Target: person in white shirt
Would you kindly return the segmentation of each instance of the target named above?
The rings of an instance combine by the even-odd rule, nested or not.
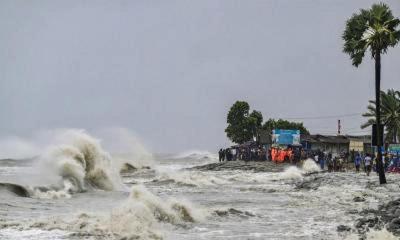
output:
[[[372,159],[370,155],[371,154],[366,154],[366,158],[365,156],[364,160],[365,169],[366,171],[368,177],[371,171],[372,165]]]

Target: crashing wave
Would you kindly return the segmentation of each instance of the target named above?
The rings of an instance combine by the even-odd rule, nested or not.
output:
[[[228,209],[220,210],[216,210],[215,209],[214,214],[220,217],[224,217],[232,215],[233,216],[238,216],[244,218],[253,217],[257,216],[256,215],[248,211],[244,211],[238,210],[234,208],[230,208]]]
[[[207,186],[220,185],[229,183],[230,182],[226,180],[203,172],[193,171],[180,171],[168,172],[164,171],[166,172],[162,172],[158,173],[160,174],[159,178],[155,179],[154,182],[163,183],[174,183],[186,186],[191,186],[202,187]]]
[[[165,200],[153,194],[149,191],[143,185],[133,186],[128,203],[140,203],[144,205],[152,214],[156,219],[163,222],[167,222],[175,224],[185,222],[194,222],[201,221],[205,218],[204,212],[192,206],[192,204],[184,200],[170,199]]]
[[[191,151],[186,151],[177,155],[172,158],[177,159],[190,159],[201,160],[205,159],[216,160],[218,159],[217,155],[208,151],[203,151],[193,150]]]
[[[300,169],[294,166],[291,166],[288,168],[283,172],[279,175],[279,179],[285,180],[286,179],[302,179],[303,177],[303,171]]]
[[[113,164],[110,154],[103,150],[98,140],[90,136],[82,130],[68,130],[60,135],[61,144],[49,147],[40,158],[39,169],[49,174],[53,174],[53,178],[59,180],[58,183],[65,188],[68,187],[68,191],[83,191],[89,188],[95,188],[105,190],[120,190],[123,186],[119,176],[118,171]]]
[[[344,239],[346,240],[357,240],[361,239],[370,240],[398,240],[399,238],[399,237],[394,235],[385,228],[380,230],[371,229],[366,233],[364,237],[362,237],[355,233],[353,233],[349,235]]]
[[[65,130],[56,132],[53,140],[53,145],[48,146],[38,158],[34,166],[34,170],[32,172],[36,174],[26,179],[29,181],[26,188],[22,187],[28,192],[30,197],[47,198],[51,198],[70,197],[72,193],[81,192],[93,189],[98,189],[107,191],[118,190],[125,190],[125,186],[122,182],[120,175],[120,171],[122,167],[127,166],[131,169],[136,167],[134,163],[125,159],[113,159],[110,154],[103,149],[99,140],[89,135],[83,130]],[[15,193],[15,187],[10,190]]]
[[[302,179],[305,175],[318,172],[321,171],[320,167],[311,159],[307,159],[303,164],[301,169],[295,166],[291,166],[286,169],[285,170],[285,171],[279,174],[278,179],[281,180],[291,179],[293,180],[298,179]]]
[[[18,227],[24,227],[28,229],[37,228],[48,230],[58,229],[70,232],[73,232],[71,236],[79,238],[88,238],[93,237],[96,239],[127,239],[158,240],[163,239],[162,228],[160,224],[166,223],[175,225],[179,227],[195,222],[199,222],[204,220],[206,216],[206,212],[193,206],[190,202],[184,200],[172,199],[163,199],[155,195],[142,185],[133,187],[128,199],[119,206],[111,210],[110,214],[95,214],[83,213],[69,219],[58,217],[54,217],[37,221],[34,223],[24,224],[20,222]]]
[[[0,190],[5,190],[10,193],[14,194],[17,196],[23,197],[27,197],[31,196],[29,190],[24,187],[23,186],[11,183],[0,183]]]
[[[302,167],[302,171],[303,169],[304,173],[308,174],[317,172],[321,171],[321,168],[317,165],[315,161],[311,159],[308,159],[303,163]]]

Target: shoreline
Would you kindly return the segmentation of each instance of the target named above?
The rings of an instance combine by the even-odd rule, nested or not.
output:
[[[352,213],[359,216],[352,225],[337,225],[337,232],[352,232],[354,231],[360,234],[360,239],[363,239],[370,230],[381,230],[385,228],[389,232],[400,239],[400,198],[399,198],[385,202],[382,202],[377,209],[365,209],[359,212]],[[287,163],[276,163],[269,161],[247,161],[247,162],[239,160],[240,161],[230,161],[211,163],[199,166],[192,167],[187,169],[188,170],[217,171],[232,170],[237,170],[259,172],[282,172],[287,168],[294,165]],[[320,181],[305,181],[300,183],[296,184],[296,188],[310,190],[320,186]],[[353,201],[360,202],[365,201],[363,198],[354,198]],[[357,174],[351,167],[346,172],[353,172]],[[330,173],[324,170],[318,173],[328,174]]]
[[[199,166],[188,168],[188,170],[195,170],[212,171],[235,170],[249,171],[260,172],[280,172],[284,171],[287,167],[295,165],[287,163],[279,163],[277,164],[273,162],[269,161],[249,161],[237,160],[235,161],[228,161],[211,163]]]

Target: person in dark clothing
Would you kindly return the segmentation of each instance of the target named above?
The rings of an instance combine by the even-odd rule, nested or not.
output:
[[[219,155],[219,162],[221,162],[223,158],[223,152],[222,148],[221,148],[218,153]]]
[[[318,157],[319,161],[320,167],[323,171],[324,170],[325,162],[325,155],[323,151],[319,151],[319,159]]]
[[[334,168],[334,162],[333,157],[331,152],[329,152],[327,158],[328,172],[332,172]]]
[[[362,159],[360,155],[361,154],[356,153],[358,154],[356,155],[354,160],[356,171],[357,172],[359,172],[361,164]]]
[[[226,158],[227,161],[231,161],[232,159],[232,155],[230,149],[229,148],[227,149],[226,150],[225,152]]]

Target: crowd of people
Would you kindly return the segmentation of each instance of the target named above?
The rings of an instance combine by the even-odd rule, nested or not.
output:
[[[238,160],[251,161],[264,161],[287,162],[294,164],[298,164],[301,160],[312,159],[319,165],[322,170],[326,170],[329,172],[337,172],[349,170],[349,168],[354,168],[356,172],[364,171],[368,176],[372,171],[376,171],[376,155],[368,153],[364,154],[357,152],[342,152],[338,154],[319,150],[306,150],[302,148],[298,148],[288,147],[283,149],[274,147],[267,149],[266,147],[257,145],[252,147],[233,147],[219,150],[219,161],[234,161]],[[382,159],[385,171],[400,173],[400,154],[393,154],[387,153],[383,155]]]
[[[364,157],[361,153],[356,153],[354,160],[354,164],[355,166],[356,172],[359,172],[361,168],[362,169],[369,175],[371,171],[377,171],[377,159],[375,155],[366,153]],[[382,157],[382,163],[385,171],[388,172],[393,172],[400,173],[400,157],[398,153],[397,154],[385,153]]]
[[[259,161],[263,161],[267,160],[267,152],[265,148],[261,146],[257,146],[252,148],[246,147],[248,148],[242,147],[233,148],[221,149],[219,151],[219,161],[234,161],[239,160],[248,161],[252,160]]]
[[[331,152],[325,152],[318,149],[318,150],[309,151],[307,158],[312,158],[320,167],[323,170],[327,167],[328,172],[333,172],[344,171],[345,169],[345,165],[347,158],[348,160],[349,154],[346,152],[342,152],[338,154],[334,154]]]
[[[352,168],[352,164],[354,164],[354,168],[356,172],[360,172],[362,170],[369,176],[372,171],[377,171],[377,158],[375,154],[367,153],[363,154],[356,152],[350,155],[349,153],[345,152],[335,155],[329,152],[323,152],[318,150],[313,153],[315,162],[319,164],[322,170],[324,170],[326,165],[329,172],[337,171],[341,171],[350,170],[346,168]],[[400,173],[400,158],[399,154],[395,154],[385,153],[382,157],[382,161],[384,168],[386,172],[393,172]]]

